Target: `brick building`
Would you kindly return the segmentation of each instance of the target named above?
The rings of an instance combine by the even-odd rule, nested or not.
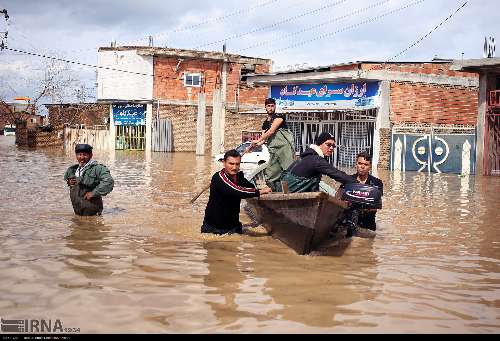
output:
[[[342,168],[353,167],[356,153],[365,150],[372,152],[374,166],[385,169],[467,173],[475,173],[475,132],[478,98],[478,77],[476,73],[451,71],[452,60],[434,60],[430,62],[411,62],[387,63],[363,61],[274,74],[255,74],[246,76],[248,85],[270,87],[272,97],[277,100],[278,109],[286,114],[295,135],[296,150],[303,150],[320,131],[328,131],[336,135],[338,147],[332,162]]]
[[[477,146],[476,161],[478,174],[500,176],[500,58],[493,58],[473,59],[455,61],[451,69],[468,73],[473,72],[479,74],[479,101],[477,109]]]
[[[0,134],[6,125],[10,126],[15,125],[20,121],[26,122],[26,126],[31,129],[35,127],[43,125],[45,122],[45,117],[37,114],[34,106],[28,102],[29,103],[23,103],[17,102],[7,103],[0,100]]]
[[[94,126],[107,125],[109,122],[109,106],[93,103],[63,103],[59,104],[44,104],[48,111],[48,119],[51,125],[56,129],[61,129],[66,125],[70,126],[75,125],[91,128]]]
[[[111,130],[117,148],[147,149],[151,146],[153,151],[181,151],[216,154],[224,150],[239,144],[245,131],[258,131],[264,118],[261,114],[240,115],[241,110],[252,110],[258,107],[263,107],[263,102],[269,91],[266,87],[254,88],[241,81],[242,76],[251,73],[268,73],[271,64],[270,60],[223,53],[151,47],[102,47],[98,53],[98,62],[101,67],[98,71],[97,90],[98,103],[109,105]],[[160,131],[169,131],[166,145],[164,137]],[[141,138],[140,143],[133,142]]]

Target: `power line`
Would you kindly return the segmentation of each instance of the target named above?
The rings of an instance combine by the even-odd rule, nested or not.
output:
[[[193,24],[170,30],[166,33],[159,34],[157,35],[153,35],[153,38],[158,40],[170,34],[177,33],[190,30],[195,30],[202,26],[213,23],[221,22],[229,18],[247,13],[259,8],[267,6],[282,0],[268,0],[270,1],[263,2],[254,6],[243,9],[240,9],[230,13],[195,24]],[[125,46],[128,45],[132,45],[136,43],[139,43],[145,39],[148,39],[148,37],[145,37],[131,41],[125,42],[119,45]],[[94,50],[96,48],[87,48],[85,49],[73,50],[65,51],[70,53],[77,52],[81,52],[90,50]]]
[[[453,17],[455,15],[462,9],[467,5],[468,1],[465,1],[464,3],[451,14],[437,25],[431,30],[426,34],[406,48],[397,54],[387,60],[385,63],[389,62],[394,59],[398,57],[421,42],[426,38],[429,36],[436,30],[440,27],[447,21]]]
[[[336,31],[327,33],[308,40],[305,40],[288,46],[283,48],[277,49],[272,51],[267,55],[272,55],[286,50],[308,44],[309,43],[329,37],[348,30],[353,29],[362,25],[376,21],[387,16],[403,10],[415,5],[420,4],[426,0],[418,0],[396,9],[390,11],[380,15],[376,16],[360,22],[343,28]]]
[[[264,2],[255,6],[244,9],[238,10],[228,14],[201,22],[202,23],[194,24],[182,27],[181,28],[172,30],[171,33],[176,33],[184,31],[196,29],[202,26],[207,24],[220,22],[225,20],[231,17],[243,14],[253,11],[255,9],[269,5],[280,0],[273,0]],[[168,34],[163,34],[153,37],[157,39]]]
[[[27,55],[35,56],[47,59],[78,65],[88,67],[105,70],[121,72],[131,74],[146,76],[154,77],[154,75],[145,73],[136,72],[108,67],[84,63],[77,61],[49,56],[31,52],[29,52],[17,49],[13,49],[8,47],[4,47],[4,49],[9,51],[16,52]]]
[[[308,27],[292,33],[281,36],[276,39],[264,41],[244,48],[237,51],[239,54],[243,51],[267,45],[273,42],[280,41],[286,38],[300,34],[309,31],[313,30],[318,28],[332,23],[338,21],[345,19],[351,16],[356,15],[382,5],[392,0],[384,0],[366,7],[351,12],[342,16],[334,18],[325,22],[312,26]]]
[[[348,0],[341,0],[316,8],[316,9],[299,14],[274,23],[269,25],[264,26],[254,29],[250,31],[238,34],[215,41],[197,46],[193,49],[199,49],[203,47],[209,46],[226,42],[226,41],[231,40],[238,38],[261,31],[281,25],[295,20],[303,17],[317,13],[328,8],[336,6],[346,2]]]
[[[9,16],[6,8],[2,10],[0,10],[0,13],[4,14],[4,16],[7,28],[6,31],[0,33],[3,36],[1,37],[0,38],[0,50],[3,50],[6,44],[6,42],[8,35],[8,27],[10,23],[9,20]]]
[[[5,47],[4,50],[20,53],[20,54],[33,56],[71,64],[97,69],[120,72],[130,74],[151,77],[159,78],[164,79],[173,79],[177,81],[178,77],[172,77],[161,75],[157,75],[145,73],[131,71],[109,67],[79,62],[79,61],[61,58],[46,55],[22,50]]]

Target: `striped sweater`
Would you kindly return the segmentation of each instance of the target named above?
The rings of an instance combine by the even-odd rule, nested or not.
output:
[[[259,190],[254,187],[254,185],[245,179],[241,170],[236,176],[236,181],[232,180],[223,169],[214,174],[211,181],[209,199],[206,207],[204,221],[207,224],[221,230],[229,230],[242,226],[239,220],[240,207],[241,199],[260,196]]]

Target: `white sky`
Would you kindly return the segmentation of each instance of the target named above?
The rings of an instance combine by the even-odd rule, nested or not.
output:
[[[131,0],[0,0],[0,10],[7,9],[10,17],[8,26],[0,16],[0,31],[8,30],[7,47],[69,59],[96,65],[98,47],[107,46],[115,39],[118,45],[147,45],[149,35],[154,36],[154,46],[221,51],[224,39],[229,53],[273,59],[277,67],[307,63],[308,67],[362,60],[386,61],[426,34],[463,4],[466,0],[300,0],[199,1]],[[395,61],[429,61],[434,57],[460,59],[463,53],[465,58],[481,58],[485,35],[500,39],[500,0],[469,0],[467,5],[419,44],[398,57]],[[10,101],[17,96],[34,97],[39,81],[44,76],[43,59],[0,50],[0,98]],[[72,74],[88,87],[93,87],[96,77],[94,68],[71,66]]]

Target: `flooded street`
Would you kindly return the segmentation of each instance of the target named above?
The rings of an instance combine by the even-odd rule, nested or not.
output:
[[[205,193],[192,205],[188,201],[206,184],[217,167],[209,157],[197,157],[192,153],[154,153],[148,158],[141,152],[95,152],[94,159],[107,165],[116,182],[113,192],[104,198],[103,217],[78,217],[74,215],[63,175],[67,167],[75,162],[74,154],[61,149],[33,150],[16,148],[13,138],[0,136],[0,217],[0,314],[3,319],[60,319],[64,327],[80,328],[81,333],[243,332],[326,333],[341,332],[500,333],[500,177],[462,177],[453,174],[393,173],[380,171],[378,175],[384,182],[384,209],[377,214],[378,227],[376,239],[353,238],[351,242],[328,250],[326,256],[301,256],[257,228],[248,235],[222,237],[201,235],[199,231],[208,197]],[[241,219],[244,224],[251,220],[242,212]]]

